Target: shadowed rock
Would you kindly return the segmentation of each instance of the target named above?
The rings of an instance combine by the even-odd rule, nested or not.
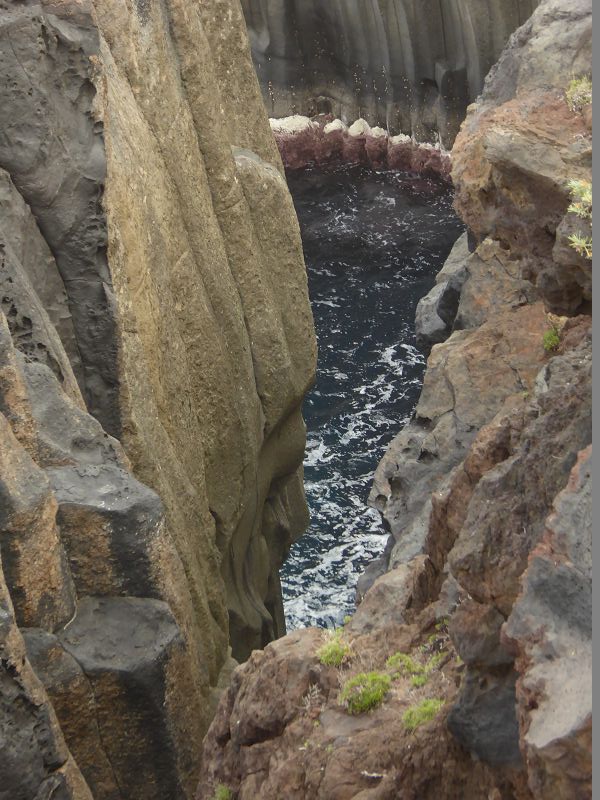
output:
[[[123,800],[155,800],[181,796],[192,788],[195,742],[193,735],[196,724],[192,716],[199,711],[191,696],[188,707],[179,705],[181,694],[190,691],[192,685],[183,637],[166,603],[150,599],[114,598],[85,598],[79,602],[77,615],[67,628],[57,634],[59,642],[81,667],[91,687],[99,735]],[[178,704],[178,716],[172,716],[172,703]]]
[[[27,659],[23,639],[16,625],[12,605],[0,564],[0,760],[1,768],[0,799],[5,800],[36,800],[53,797],[57,800],[92,800],[92,796],[66,745],[52,706],[40,682]]]
[[[332,114],[349,124],[360,117],[393,133],[415,134],[418,140],[436,141],[439,136],[446,147],[451,145],[469,102],[476,98],[482,87],[484,77],[499,55],[511,32],[525,21],[537,4],[536,0],[520,0],[510,4],[495,1],[484,6],[472,0],[455,0],[443,3],[413,3],[406,0],[343,0],[337,3],[314,0],[243,0],[242,4],[249,29],[253,55],[269,116],[284,117],[290,114]]]

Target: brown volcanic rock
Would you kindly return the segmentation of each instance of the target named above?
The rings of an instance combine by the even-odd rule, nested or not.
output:
[[[509,781],[498,780],[485,765],[474,764],[446,729],[446,708],[413,733],[406,730],[402,713],[425,698],[439,697],[448,706],[454,698],[459,671],[452,650],[448,650],[442,665],[432,671],[426,687],[412,688],[409,678],[397,676],[382,706],[368,713],[352,716],[338,702],[339,684],[359,671],[384,668],[386,657],[401,649],[424,661],[434,652],[444,651],[449,642],[446,633],[432,634],[436,642],[425,643],[424,631],[431,632],[432,618],[428,617],[415,626],[387,626],[371,636],[356,636],[352,630],[343,634],[350,643],[354,654],[343,669],[321,666],[314,652],[325,639],[323,632],[312,629],[295,632],[255,654],[236,673],[204,742],[203,773],[197,795],[198,800],[211,800],[219,783],[230,788],[239,800],[261,797],[265,800],[363,800],[367,798],[421,800],[456,800],[458,796],[483,800],[509,788]]]
[[[517,684],[517,706],[521,724],[521,744],[528,766],[530,788],[536,798],[587,798],[592,796],[591,775],[592,658],[591,621],[592,576],[591,571],[592,532],[591,509],[591,445],[580,453],[567,485],[554,502],[542,540],[532,552],[522,580],[522,591],[504,628],[505,641],[517,655],[517,668],[520,674]]]
[[[377,469],[369,503],[382,512],[395,541],[390,560],[392,566],[410,559],[424,551],[431,510],[430,496],[433,491],[440,491],[447,476],[464,458],[480,427],[491,420],[509,397],[530,390],[537,374],[546,357],[542,347],[542,337],[547,325],[542,306],[538,303],[510,311],[498,312],[476,331],[457,331],[445,343],[435,346],[429,359],[422,392],[414,418],[392,443]]]
[[[472,496],[463,527],[450,558],[452,572],[472,597],[480,602],[493,604],[506,616],[510,612],[518,591],[519,579],[525,568],[530,551],[540,539],[553,499],[565,484],[578,452],[591,441],[591,344],[585,342],[568,354],[551,359],[538,378],[532,403],[525,410],[522,433],[509,449],[506,459],[483,475]]]
[[[96,711],[96,702],[91,684],[78,661],[62,647],[56,636],[40,629],[25,628],[22,632],[29,660],[36,674],[40,678],[51,701],[66,741],[95,798],[105,798],[109,800],[121,800],[122,796],[103,744]]]
[[[560,313],[573,313],[583,301],[590,300],[591,262],[582,261],[571,248],[556,244],[564,242],[570,179],[591,180],[591,138],[585,115],[568,109],[564,91],[571,77],[591,70],[591,0],[576,0],[567,4],[559,0],[546,0],[514,36],[487,80],[481,99],[471,109],[453,148],[453,179],[457,189],[456,206],[462,218],[481,240],[487,235],[502,242],[511,252],[513,258],[521,258],[523,277],[534,282],[551,308]]]

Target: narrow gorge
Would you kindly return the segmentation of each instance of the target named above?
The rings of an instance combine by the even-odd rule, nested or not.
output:
[[[0,800],[585,800],[592,797],[591,709],[592,0],[0,0]]]

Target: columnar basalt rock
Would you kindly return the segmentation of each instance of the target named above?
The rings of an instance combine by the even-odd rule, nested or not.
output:
[[[399,667],[381,704],[367,715],[350,715],[316,651],[315,630],[291,634],[234,673],[231,688],[205,741],[205,760],[198,798],[208,800],[218,782],[230,786],[240,796],[279,797],[285,780],[291,797],[379,798],[444,796],[530,800],[591,798],[590,536],[591,378],[590,265],[564,247],[570,178],[591,180],[589,115],[567,107],[564,88],[574,75],[590,70],[591,1],[544,0],[527,24],[516,32],[487,82],[480,102],[472,108],[453,151],[457,206],[470,230],[461,238],[418,315],[418,331],[429,356],[423,389],[412,420],[392,443],[376,473],[371,503],[381,511],[391,534],[385,552],[359,583],[359,609],[338,635],[349,649],[336,675],[341,685],[353,673],[366,670],[393,671],[387,656],[397,649]],[[287,671],[311,677],[289,691],[297,698],[295,715],[288,715],[289,697],[273,706],[267,733],[251,730],[257,686],[266,706],[277,677]],[[422,697],[443,702],[441,711],[404,741],[406,706]],[[437,759],[449,740],[457,749],[445,751],[443,778],[437,774]],[[558,343],[544,346],[544,333],[556,329]],[[238,725],[251,735],[238,739]],[[445,677],[437,683],[436,664]]]
[[[529,17],[538,4],[537,0],[518,0],[508,3],[494,1],[483,4],[469,0],[414,2],[410,0],[346,0],[325,3],[313,0],[242,0],[251,40],[253,56],[269,115],[282,118],[291,114],[332,114],[350,124],[360,117],[395,134],[414,135],[419,141],[441,141],[450,148],[469,103],[480,93],[486,73],[498,58],[510,34]]]
[[[234,656],[240,660],[285,631],[278,570],[290,546],[308,523],[301,468],[305,436],[300,404],[314,377],[316,349],[298,226],[252,65],[242,13],[237,0],[125,4],[111,0],[44,0],[25,4],[0,3],[0,62],[6,78],[0,87],[0,304],[0,547],[8,591],[33,664],[55,706],[59,724],[95,800],[191,797],[198,778],[199,746]],[[37,797],[33,782],[18,797]],[[71,763],[67,754],[52,770]]]

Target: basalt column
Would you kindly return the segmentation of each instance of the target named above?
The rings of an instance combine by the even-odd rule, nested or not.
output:
[[[232,652],[239,660],[285,631],[278,571],[292,541],[303,531],[307,520],[301,469],[305,436],[300,404],[315,371],[315,343],[299,230],[253,68],[239,0],[183,1],[43,0],[24,4],[0,3],[0,65],[7,78],[0,87],[0,280],[2,311],[0,333],[0,543],[3,569],[17,625],[22,629],[31,665],[45,685],[67,743],[95,798],[189,797],[195,784],[200,740],[211,716],[216,686]]]
[[[269,114],[274,117],[303,114],[331,113],[349,123],[362,116],[372,125],[380,125],[394,133],[414,134],[418,140],[434,141],[439,137],[445,146],[451,146],[467,107],[479,94],[486,74],[498,58],[510,34],[529,17],[537,5],[537,0],[450,0],[338,0],[324,3],[317,0],[242,0],[250,34],[254,60]]]

